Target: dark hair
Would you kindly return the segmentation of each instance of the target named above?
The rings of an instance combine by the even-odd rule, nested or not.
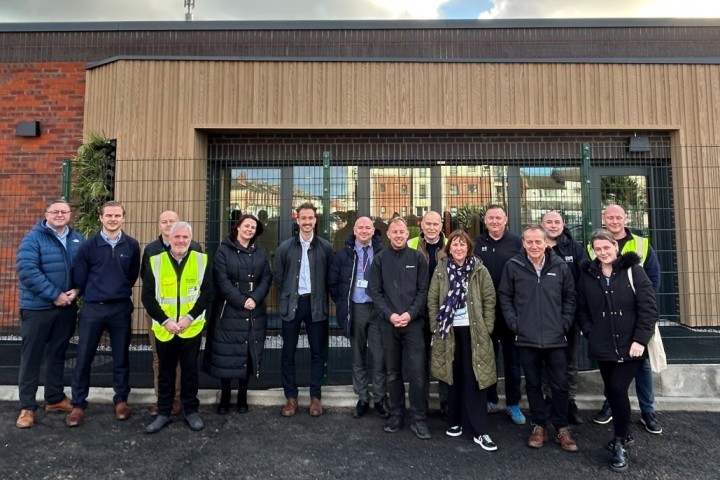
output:
[[[491,204],[485,208],[485,212],[492,209],[498,209],[502,210],[506,215],[506,212],[505,207],[499,204]]]
[[[460,239],[464,241],[468,247],[466,255],[466,258],[469,258],[474,255],[474,243],[468,234],[464,230],[460,229],[455,229],[447,238],[447,242],[444,248],[444,250],[447,256],[450,256],[450,249],[452,242],[456,239]]]
[[[123,217],[125,214],[125,208],[123,204],[121,202],[112,200],[114,201],[108,201],[103,204],[98,208],[98,212],[101,217],[104,213],[105,208],[110,207],[120,207],[122,210]]]
[[[50,207],[54,204],[55,204],[59,203],[67,205],[70,209],[71,207],[71,206],[69,202],[63,198],[51,201],[46,204],[45,211],[47,212]]]
[[[251,244],[260,236],[261,236],[264,230],[264,225],[254,215],[248,214],[244,214],[239,217],[236,222],[233,228],[230,230],[229,235],[230,240],[234,242],[237,241],[238,235],[238,229],[241,225],[246,219],[251,219],[256,222],[256,231],[253,237],[250,242]]]
[[[313,203],[309,202],[304,202],[296,208],[296,214],[298,214],[299,216],[300,211],[304,209],[311,209],[314,213],[315,214],[317,213],[317,209]]]

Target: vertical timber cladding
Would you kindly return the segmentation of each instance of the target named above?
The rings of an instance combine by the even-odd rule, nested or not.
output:
[[[204,180],[207,172],[200,146],[204,132],[236,130],[421,130],[524,131],[673,132],[673,163],[681,318],[688,325],[715,325],[720,283],[702,278],[720,248],[720,236],[693,227],[704,224],[707,211],[720,211],[720,195],[706,195],[717,175],[702,175],[700,167],[717,167],[718,159],[713,154],[694,152],[684,146],[720,145],[720,116],[712,106],[720,104],[720,66],[709,64],[432,63],[394,62],[305,62],[118,60],[87,70],[85,129],[101,131],[118,140],[119,181],[127,181],[128,191],[120,190],[135,202],[134,185],[143,183],[142,206],[128,221],[128,228],[144,242],[151,240],[156,213],[170,203],[178,206],[192,222],[204,222],[206,213]],[[124,168],[123,162],[148,163],[156,168]],[[154,183],[144,175],[163,175],[164,181]]]

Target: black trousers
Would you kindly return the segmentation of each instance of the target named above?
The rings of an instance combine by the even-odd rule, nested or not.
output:
[[[472,347],[469,327],[453,327],[453,332],[455,343],[455,353],[453,363],[453,384],[448,387],[448,413],[450,426],[461,425],[465,432],[469,432],[475,437],[488,433],[487,410],[485,406],[487,402],[487,389],[479,389],[478,383],[473,370]]]
[[[612,411],[615,436],[625,438],[628,434],[631,416],[631,409],[628,394],[628,390],[630,383],[643,364],[643,359],[620,362],[598,362],[599,369],[604,383],[605,394]]]
[[[197,397],[198,389],[198,356],[201,344],[202,334],[191,338],[182,338],[176,335],[171,340],[164,342],[157,340],[156,347],[159,359],[158,392],[158,404],[159,414],[169,416],[172,412],[173,403],[175,396],[176,373],[178,362],[180,365],[181,378],[180,397],[185,414],[197,413],[199,405],[199,401]]]
[[[544,349],[529,347],[518,347],[526,380],[526,393],[532,416],[532,423],[542,427],[547,427],[548,415],[542,390],[543,371],[545,373],[552,393],[550,420],[556,428],[562,428],[568,425],[568,414],[569,400],[568,393],[566,348],[554,348]]]

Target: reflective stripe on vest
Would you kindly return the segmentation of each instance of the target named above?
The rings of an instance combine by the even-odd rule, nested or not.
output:
[[[207,255],[194,251],[190,251],[179,280],[174,267],[167,252],[151,257],[150,262],[153,274],[156,280],[155,289],[155,298],[163,311],[171,321],[175,321],[184,316],[192,309],[200,295],[200,288],[206,271]],[[182,338],[191,338],[201,333],[205,323],[205,313],[203,312],[194,319],[186,330],[178,335]],[[174,336],[163,327],[161,323],[154,318],[152,328],[157,340],[165,342],[171,340]]]
[[[625,243],[621,252],[621,254],[633,251],[640,257],[640,265],[643,265],[649,250],[649,241],[644,237],[633,235],[632,239]],[[595,260],[596,256],[592,248],[591,244],[587,244],[587,251],[591,260]]]

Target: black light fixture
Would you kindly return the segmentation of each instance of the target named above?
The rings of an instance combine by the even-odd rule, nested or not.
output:
[[[16,126],[16,136],[27,137],[36,137],[40,136],[40,121],[25,121],[23,122],[19,122]]]
[[[629,152],[635,153],[650,152],[651,148],[650,142],[648,136],[639,136],[635,135],[630,137],[628,147]]]

